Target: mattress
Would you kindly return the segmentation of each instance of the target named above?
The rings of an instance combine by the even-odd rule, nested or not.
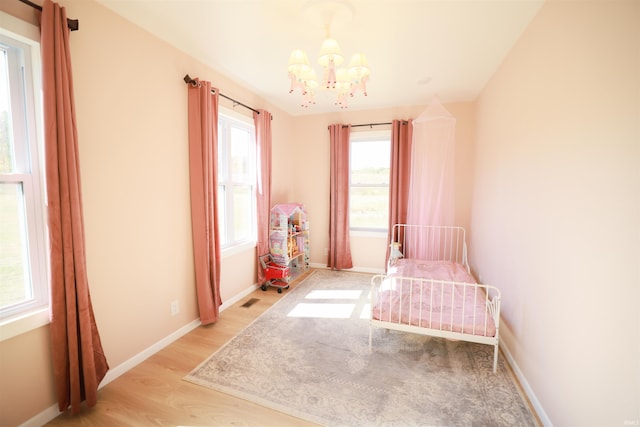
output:
[[[376,302],[372,310],[372,319],[388,322],[399,323],[438,330],[491,337],[495,336],[496,330],[492,315],[487,307],[488,297],[484,286],[478,285],[463,265],[444,261],[425,261],[401,259],[389,270],[378,291]]]
[[[421,278],[428,278],[436,280],[443,280],[470,283],[476,283],[475,279],[467,270],[465,265],[448,261],[427,261],[401,258],[397,260],[395,264],[388,269],[387,275],[394,276],[412,277]]]

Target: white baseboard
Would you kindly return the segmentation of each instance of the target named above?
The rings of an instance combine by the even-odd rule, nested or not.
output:
[[[137,365],[164,348],[201,325],[200,319],[196,319],[164,338],[154,344],[135,356],[114,368],[110,369],[101,383],[99,388],[103,387]],[[252,285],[244,291],[225,302],[220,307],[220,313],[233,304],[252,292],[257,288],[257,285]]]
[[[220,306],[220,310],[221,312],[228,308],[248,295],[255,291],[259,286],[256,284],[254,284],[225,302]]]
[[[100,389],[139,364],[165,347],[177,340],[191,331],[201,325],[200,319],[197,319],[182,327],[131,358],[124,362],[114,368],[110,368],[97,389]],[[49,422],[60,414],[57,403],[55,404],[20,425],[20,427],[39,427]]]
[[[341,270],[342,271],[347,271],[364,273],[379,274],[384,274],[384,269],[380,269],[363,267],[353,267],[353,268]],[[310,263],[309,266],[313,268],[322,269],[328,269],[326,264],[314,263]]]
[[[61,414],[56,403],[20,425],[19,427],[40,427],[46,424],[52,420],[56,417]]]
[[[100,384],[99,389],[105,386],[162,349],[172,343],[201,325],[200,319],[196,319],[167,336],[131,358],[117,366],[109,370]],[[47,423],[52,420],[60,414],[57,403],[56,403],[20,425],[20,427],[39,427]],[[220,306],[220,311],[223,311],[254,291],[258,286],[254,284],[232,298],[228,300]]]
[[[315,268],[318,269],[327,269],[327,265],[326,264],[318,263],[309,263],[309,267]]]
[[[501,338],[499,345],[506,359],[531,403],[537,415],[544,427],[553,427],[552,423],[522,372],[516,362],[508,348]],[[504,327],[501,324],[501,329]]]
[[[109,370],[100,384],[99,389],[103,387],[139,364],[164,348],[201,325],[200,319],[196,319],[169,335],[154,344],[116,367]]]

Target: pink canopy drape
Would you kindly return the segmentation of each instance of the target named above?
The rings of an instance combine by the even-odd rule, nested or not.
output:
[[[420,116],[413,121],[412,154],[411,180],[409,194],[409,203],[407,215],[407,222],[411,224],[424,225],[454,225],[455,217],[455,167],[455,132],[456,118],[438,101],[434,99]],[[414,256],[424,259],[427,249],[423,248]],[[428,240],[419,236],[417,240],[424,241]],[[439,242],[431,242],[437,246]]]
[[[349,151],[350,145],[349,140],[351,125],[334,124],[329,126],[330,138],[330,196],[329,249],[328,267],[336,270],[352,268],[353,266],[350,248],[349,227]]]
[[[196,288],[200,319],[204,325],[216,322],[219,316],[219,308],[222,303],[220,293],[220,244],[218,236],[218,212],[216,207],[217,187],[217,174],[218,152],[217,148],[218,128],[218,90],[212,91],[211,82],[194,79],[188,85],[189,156],[192,232]]]
[[[257,255],[260,256],[269,253],[269,221],[271,202],[271,171],[272,157],[271,114],[267,111],[261,110],[258,112],[254,112],[253,116],[256,132],[257,164],[257,186],[256,190],[257,212]],[[261,268],[258,268],[258,283],[264,283],[265,279],[265,275]]]
[[[51,335],[54,376],[59,410],[63,411],[70,407],[73,414],[79,412],[84,399],[89,408],[97,404],[97,389],[109,368],[101,343],[92,307],[87,276],[77,130],[76,125],[73,84],[69,44],[69,34],[65,9],[50,0],[45,0],[41,17],[41,35],[45,144],[46,191],[48,202],[48,224],[50,245],[51,305],[52,314]]]
[[[392,123],[391,146],[391,155],[389,193],[389,229],[388,242],[392,241],[393,225],[400,223],[406,223],[411,173],[411,156],[412,132],[413,128],[411,120],[407,121],[393,120]],[[386,259],[388,259],[390,251],[388,246],[387,251]]]

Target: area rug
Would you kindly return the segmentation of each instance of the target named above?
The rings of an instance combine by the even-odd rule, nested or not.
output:
[[[184,378],[188,381],[245,399],[303,419],[327,426],[536,426],[536,421],[520,394],[500,357],[497,374],[492,372],[493,347],[376,329],[373,338],[373,351],[369,351],[368,338],[369,283],[372,275],[359,273],[316,270],[295,287],[283,293],[283,298]]]

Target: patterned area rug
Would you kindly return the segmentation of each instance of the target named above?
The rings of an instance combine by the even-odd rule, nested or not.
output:
[[[459,342],[404,333],[374,329],[373,352],[368,347],[369,274],[316,270],[294,288],[283,293],[283,298],[184,378],[194,383],[233,395],[322,425],[337,426],[536,426],[536,421],[520,395],[500,357],[497,374],[492,373],[493,346]]]

